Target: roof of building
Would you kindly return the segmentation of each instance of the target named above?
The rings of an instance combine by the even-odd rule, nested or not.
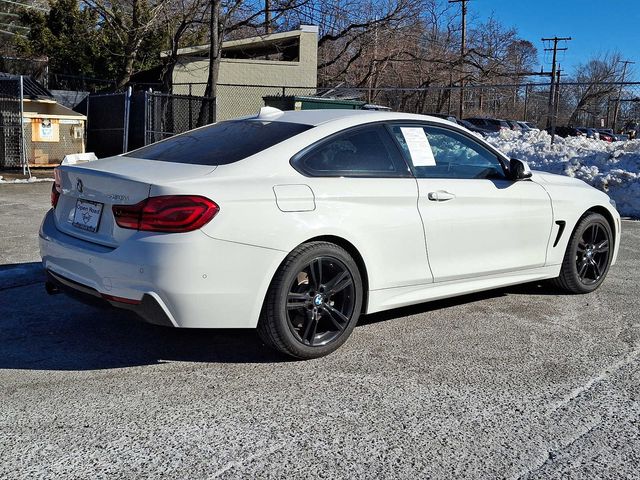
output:
[[[52,93],[39,83],[33,79],[27,76],[23,76],[23,97],[27,99],[38,100],[54,100]],[[4,82],[0,81],[0,91],[3,95],[19,97],[20,95],[19,87],[11,86]],[[0,80],[5,79],[19,81],[20,77],[19,75],[8,74],[0,72]]]
[[[291,41],[295,41],[303,33],[318,33],[318,27],[309,25],[301,25],[298,30],[268,34],[235,40],[224,41],[222,45],[223,50],[228,51],[236,49],[259,48],[263,48],[271,46],[276,46],[282,48],[286,48]],[[197,56],[208,55],[209,49],[209,44],[205,44],[195,46],[182,48],[177,51],[178,55]],[[162,51],[161,56],[168,56],[170,51]]]

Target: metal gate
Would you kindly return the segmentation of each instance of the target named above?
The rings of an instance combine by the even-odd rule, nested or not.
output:
[[[93,94],[87,97],[86,104],[87,126],[87,151],[95,153],[98,158],[102,158],[120,154],[128,150],[129,120],[131,91],[129,90],[125,92],[105,94]]]
[[[87,151],[94,152],[98,158],[102,158],[120,154],[212,122],[215,117],[215,99],[188,95],[175,95],[144,91],[132,93],[129,89],[127,92],[106,94],[93,94],[86,98],[87,132]]]
[[[4,78],[0,77],[0,167],[5,168],[25,167],[24,155],[22,114],[23,97],[22,81],[22,77],[14,78]]]

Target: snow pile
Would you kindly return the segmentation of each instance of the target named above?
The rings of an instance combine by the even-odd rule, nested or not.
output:
[[[560,138],[556,136],[555,143],[551,145],[551,136],[545,131],[533,131],[521,132],[505,130],[497,134],[486,137],[487,141],[511,158],[517,158],[528,162],[531,168],[578,178],[607,193],[617,204],[617,208],[621,215],[640,218],[640,140],[608,143],[603,141],[577,137]]]
[[[0,184],[14,183],[30,183],[47,182],[51,182],[55,180],[52,178],[42,178],[40,179],[36,177],[31,177],[27,179],[16,179],[4,180],[3,176],[0,176]]]

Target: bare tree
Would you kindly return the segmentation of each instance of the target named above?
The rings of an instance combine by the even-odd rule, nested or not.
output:
[[[620,55],[616,53],[593,58],[576,69],[575,82],[580,82],[572,88],[575,106],[567,122],[571,125],[575,125],[581,115],[587,114],[593,118],[604,115],[606,110],[606,103],[609,97],[617,91],[618,86],[612,82],[619,81],[620,71]]]
[[[163,19],[162,24],[166,31],[169,44],[169,48],[164,57],[161,77],[163,91],[171,93],[173,85],[173,73],[179,57],[178,52],[179,48],[187,41],[196,41],[201,37],[203,24],[206,20],[206,16],[209,0],[170,0],[162,12]]]
[[[261,3],[260,7],[256,8],[256,3],[245,0],[209,0],[208,18],[209,34],[209,43],[208,76],[204,94],[205,97],[215,98],[217,94],[217,88],[220,64],[222,56],[222,42],[239,31],[259,33],[265,25],[265,8],[269,7],[269,31],[282,17],[285,13],[296,10],[309,0],[283,0]],[[203,105],[200,111],[198,120],[200,124],[206,123],[206,117],[211,118],[211,112],[203,101]]]

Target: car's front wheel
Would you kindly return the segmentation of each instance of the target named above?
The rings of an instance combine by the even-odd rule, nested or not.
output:
[[[553,281],[556,286],[571,293],[590,293],[599,287],[606,276],[612,259],[613,235],[609,223],[602,215],[592,212],[584,216],[578,223],[568,244],[559,277]]]
[[[310,242],[295,249],[283,262],[270,285],[258,326],[258,332],[266,344],[288,355],[303,359],[317,358],[331,353],[345,342],[356,325],[362,307],[363,295],[362,279],[357,264],[347,251],[337,245],[326,242]]]

